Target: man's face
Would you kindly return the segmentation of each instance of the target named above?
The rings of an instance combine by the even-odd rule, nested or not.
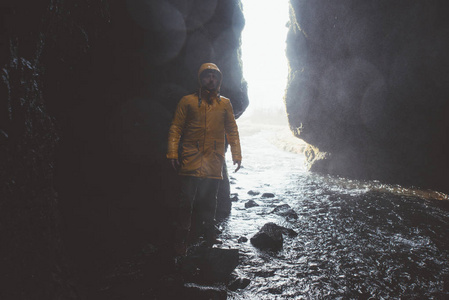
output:
[[[219,73],[213,70],[206,70],[201,73],[201,81],[202,87],[203,87],[210,91],[215,90],[218,88],[219,80]]]

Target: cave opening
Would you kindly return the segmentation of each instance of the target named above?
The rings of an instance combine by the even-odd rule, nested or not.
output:
[[[264,0],[265,1],[246,0],[242,0],[244,19],[245,17],[245,26],[242,33],[242,51],[243,73],[244,77],[248,84],[248,94],[250,103],[248,108],[242,119],[247,120],[252,123],[258,123],[282,125],[287,125],[287,119],[284,101],[284,95],[287,81],[288,67],[285,49],[288,29],[287,26],[289,15],[288,8],[289,0],[274,1]]]

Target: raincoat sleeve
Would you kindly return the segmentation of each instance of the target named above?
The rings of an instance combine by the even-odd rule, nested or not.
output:
[[[178,147],[180,138],[185,124],[187,112],[188,108],[184,97],[179,103],[176,110],[171,126],[169,130],[168,141],[168,148],[166,157],[169,159],[178,159]]]
[[[232,105],[229,100],[228,102],[227,100],[226,111],[225,126],[225,130],[227,138],[227,140],[231,148],[232,157],[233,161],[241,161],[242,159],[240,143],[238,129],[234,116]]]

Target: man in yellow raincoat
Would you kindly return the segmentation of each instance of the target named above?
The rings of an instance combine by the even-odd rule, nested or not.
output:
[[[169,132],[167,157],[175,170],[179,170],[181,177],[181,188],[180,211],[175,239],[175,251],[179,254],[185,254],[186,248],[186,240],[190,230],[192,213],[194,205],[198,212],[197,216],[203,226],[203,232],[207,242],[211,245],[216,242],[215,227],[215,213],[217,202],[217,193],[222,174],[223,165],[225,158],[225,135],[231,148],[233,163],[237,166],[235,171],[239,171],[242,158],[237,124],[235,120],[231,103],[229,99],[220,95],[220,88],[222,80],[222,75],[218,67],[212,63],[206,63],[201,66],[198,73],[200,88],[198,92],[183,97],[178,104]],[[182,145],[181,157],[178,157],[178,147],[181,139]]]

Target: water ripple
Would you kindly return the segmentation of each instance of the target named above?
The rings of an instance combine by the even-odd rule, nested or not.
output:
[[[449,212],[446,205],[441,205],[441,201],[448,201],[448,196],[440,192],[406,188],[395,185],[387,185],[374,181],[359,181],[310,173],[304,171],[302,155],[285,152],[273,145],[267,145],[262,131],[242,139],[245,162],[243,171],[232,175],[232,193],[238,193],[239,201],[234,203],[230,217],[222,222],[224,243],[222,247],[240,248],[241,261],[236,271],[239,276],[251,279],[251,283],[247,288],[230,293],[230,299],[369,299],[441,299],[449,297]],[[277,252],[259,251],[248,242],[238,242],[239,237],[251,237],[268,221],[297,231],[298,237],[284,237],[284,248]],[[288,204],[298,214],[298,219],[289,219],[270,213],[274,206]],[[248,195],[249,190],[274,193],[275,197],[265,199],[257,195]],[[260,206],[245,209],[244,203],[251,199],[255,200]]]

